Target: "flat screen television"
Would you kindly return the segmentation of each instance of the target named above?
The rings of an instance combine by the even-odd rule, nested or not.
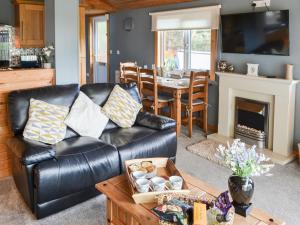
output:
[[[289,56],[289,10],[281,10],[279,11],[258,12],[228,15],[223,15],[221,19],[222,23],[222,48],[224,53],[258,54],[267,55],[276,55]]]

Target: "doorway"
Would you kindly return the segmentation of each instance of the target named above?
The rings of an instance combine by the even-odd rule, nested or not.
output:
[[[89,53],[90,57],[89,68],[89,74],[87,82],[90,83],[105,83],[109,82],[109,56],[108,58],[109,40],[108,36],[109,34],[109,15],[102,15],[98,16],[94,16],[90,17],[89,23]]]

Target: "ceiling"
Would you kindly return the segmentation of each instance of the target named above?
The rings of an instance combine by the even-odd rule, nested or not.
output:
[[[161,5],[177,3],[188,2],[194,1],[192,0],[80,0],[81,4],[82,5],[86,8],[87,14],[96,14],[113,12],[123,10],[130,9],[143,8]]]

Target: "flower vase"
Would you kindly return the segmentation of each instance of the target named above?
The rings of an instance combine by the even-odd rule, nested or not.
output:
[[[43,68],[46,69],[51,69],[52,65],[51,63],[43,63]]]
[[[233,201],[232,203],[235,208],[236,213],[245,217],[248,215],[251,210],[252,203],[251,202],[252,197],[254,192],[254,184],[253,180],[249,177],[245,177],[235,176],[233,175],[229,177],[228,182],[229,191]]]

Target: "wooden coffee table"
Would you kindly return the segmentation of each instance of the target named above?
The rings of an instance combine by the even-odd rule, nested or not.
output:
[[[153,213],[151,212],[151,208],[155,207],[155,204],[135,204],[131,197],[128,184],[125,175],[122,175],[97,184],[96,183],[96,188],[101,192],[107,196],[107,225],[158,225],[159,221],[158,217]],[[255,208],[254,207],[249,216],[246,218],[236,214],[234,221],[234,225],[285,225],[286,223],[276,218],[275,218],[260,210]],[[180,172],[188,184],[189,188],[193,191],[202,192],[206,192],[209,197],[214,197],[218,196],[221,192],[215,188],[208,184],[185,173]]]

